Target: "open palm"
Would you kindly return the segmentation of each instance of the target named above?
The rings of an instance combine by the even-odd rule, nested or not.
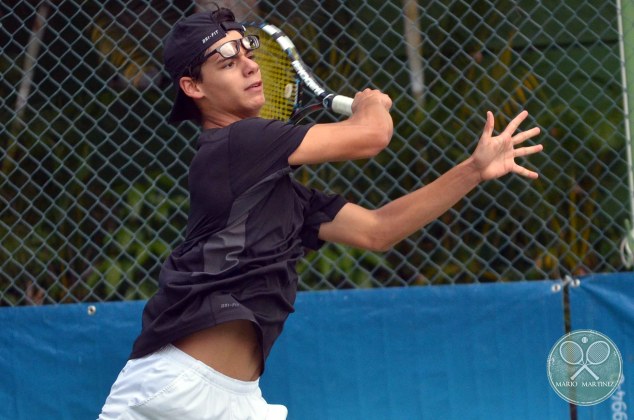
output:
[[[529,130],[514,134],[518,127],[528,117],[528,112],[523,111],[510,122],[502,133],[493,137],[494,119],[492,112],[487,112],[487,119],[483,133],[472,156],[474,162],[480,173],[482,180],[488,180],[498,178],[511,172],[533,179],[538,177],[537,173],[517,164],[515,158],[540,152],[543,148],[542,144],[532,146],[516,148],[516,146],[540,133],[540,128],[534,127]]]

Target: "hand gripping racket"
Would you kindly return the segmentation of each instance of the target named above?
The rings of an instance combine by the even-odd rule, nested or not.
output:
[[[298,123],[309,114],[318,110],[325,109],[343,115],[348,116],[352,114],[352,98],[332,93],[327,90],[301,59],[295,46],[288,36],[275,26],[267,23],[250,22],[244,24],[247,34],[259,36],[260,42],[260,48],[254,51],[255,59],[260,68],[266,102],[260,113],[261,117]],[[307,89],[316,97],[317,102],[308,105],[304,104],[304,93]]]

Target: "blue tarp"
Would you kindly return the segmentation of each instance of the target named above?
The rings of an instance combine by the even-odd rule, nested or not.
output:
[[[288,405],[290,420],[331,419],[569,419],[569,407],[549,386],[546,366],[548,353],[564,331],[562,292],[553,292],[550,281],[515,283],[299,293],[295,313],[291,316],[280,339],[273,349],[261,385],[267,401]],[[33,419],[38,418],[89,419],[97,416],[111,385],[126,359],[140,326],[140,316],[144,302],[95,303],[96,313],[89,316],[87,304],[18,308],[0,308],[0,419]],[[613,295],[605,296],[602,288],[593,284],[612,284],[610,275],[598,280],[584,279],[574,293],[587,293],[593,308],[602,300],[605,309],[599,312],[584,311],[585,320],[572,323],[580,327],[601,330],[615,341],[623,353],[631,355],[632,332],[631,285],[617,275],[615,286],[621,295],[627,295],[625,309],[613,309]],[[573,296],[573,313],[580,313],[578,298]]]
[[[478,285],[313,293],[304,295],[269,361],[268,370],[263,379],[263,390],[269,400],[286,404],[295,419],[531,419],[565,418],[569,406],[550,389],[546,371],[547,356],[553,344],[563,334],[562,295],[551,291],[552,282],[525,282],[509,284]]]
[[[634,274],[630,273],[625,274],[595,275],[581,278],[580,286],[571,288],[570,293],[571,328],[575,330],[595,330],[609,337],[619,349],[623,362],[623,383],[609,399],[597,405],[577,408],[578,419],[621,419],[634,418]]]
[[[145,302],[124,302],[94,305],[98,309],[94,315],[88,315],[88,305],[80,304],[33,307],[0,308],[0,420],[63,419],[92,419],[96,418],[112,383],[123,366],[131,349],[131,344],[140,328],[141,311]]]

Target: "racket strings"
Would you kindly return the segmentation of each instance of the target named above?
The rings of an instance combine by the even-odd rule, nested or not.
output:
[[[260,113],[261,118],[274,119],[288,121],[293,113],[298,99],[296,76],[288,56],[281,48],[277,42],[264,32],[255,28],[250,28],[249,32],[259,36],[261,45],[259,49],[255,50],[255,60],[259,65],[261,74],[266,102]]]

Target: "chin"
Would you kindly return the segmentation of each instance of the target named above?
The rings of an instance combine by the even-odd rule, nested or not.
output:
[[[264,107],[265,102],[263,101],[260,103],[256,104],[253,108],[253,113],[256,115],[254,116],[259,116],[263,107]]]

